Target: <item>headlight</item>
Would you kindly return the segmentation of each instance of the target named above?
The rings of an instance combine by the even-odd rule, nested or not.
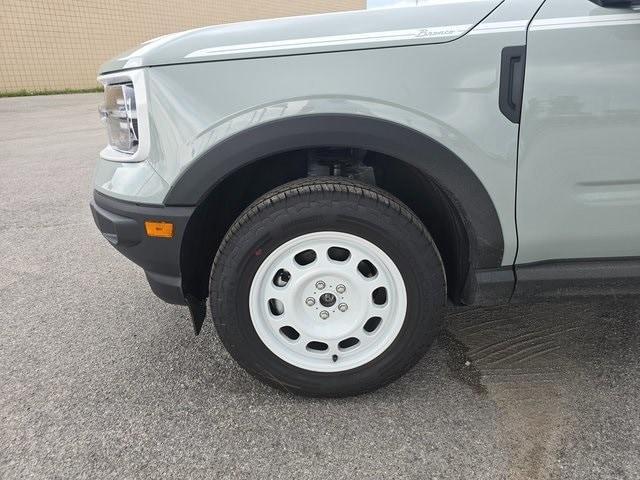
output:
[[[132,82],[123,84],[105,85],[104,94],[105,103],[100,107],[100,115],[107,129],[109,144],[113,149],[123,153],[132,154],[137,151],[139,142],[138,123],[135,94]]]

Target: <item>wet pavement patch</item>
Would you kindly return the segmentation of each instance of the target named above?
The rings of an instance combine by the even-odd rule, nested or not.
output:
[[[448,353],[447,365],[451,373],[454,378],[471,387],[473,391],[479,394],[486,394],[486,388],[482,385],[481,374],[468,355],[469,347],[456,338],[454,334],[449,330],[444,330],[440,335],[438,339],[438,345]]]

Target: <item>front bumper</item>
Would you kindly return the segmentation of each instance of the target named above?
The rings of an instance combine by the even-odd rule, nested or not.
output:
[[[90,205],[93,216],[98,228],[109,242],[125,256],[143,268],[152,290],[158,297],[169,303],[183,305],[189,304],[183,292],[180,265],[180,250],[185,229],[195,207],[170,207],[145,205],[114,199],[94,190],[94,197]],[[170,222],[174,224],[174,235],[172,239],[150,237],[146,235],[144,224],[145,220]]]

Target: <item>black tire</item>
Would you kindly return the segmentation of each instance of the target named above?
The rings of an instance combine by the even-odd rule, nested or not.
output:
[[[215,326],[222,342],[234,359],[251,374],[267,384],[290,392],[311,396],[339,397],[359,394],[376,389],[393,381],[410,369],[425,353],[441,328],[446,295],[446,283],[443,265],[435,244],[424,226],[408,207],[386,192],[369,185],[335,177],[327,178],[309,178],[284,185],[264,195],[245,210],[228,231],[215,257],[210,284],[210,303]],[[249,312],[249,292],[252,280],[261,263],[274,250],[287,241],[304,234],[324,230],[338,231],[360,236],[377,245],[392,259],[402,274],[407,293],[407,309],[403,326],[393,343],[379,356],[365,365],[337,373],[315,372],[298,368],[280,359],[265,346],[254,329]]]

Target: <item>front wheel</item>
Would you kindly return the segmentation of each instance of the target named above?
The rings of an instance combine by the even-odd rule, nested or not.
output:
[[[296,181],[274,190],[253,203],[230,228],[216,256],[210,284],[210,300],[215,325],[223,344],[240,365],[262,381],[292,392],[316,396],[346,396],[372,390],[393,381],[414,365],[428,349],[441,324],[446,293],[444,269],[436,247],[426,229],[410,210],[398,200],[377,188],[343,179],[328,178]]]

